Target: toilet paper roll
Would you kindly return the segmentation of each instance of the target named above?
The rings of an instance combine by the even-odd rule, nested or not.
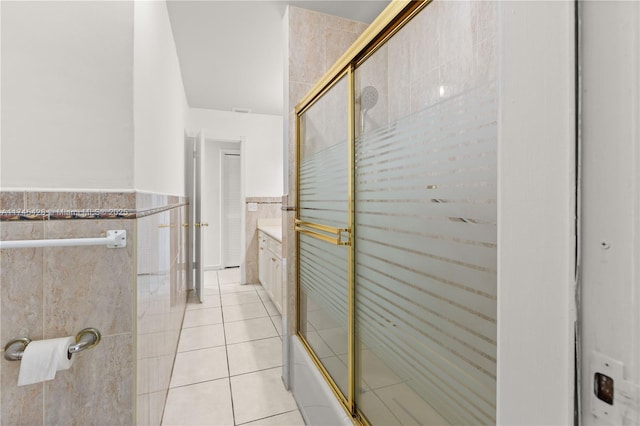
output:
[[[21,363],[18,382],[18,386],[26,385],[54,379],[57,371],[66,370],[72,366],[75,357],[68,358],[68,347],[76,342],[73,336],[68,337],[35,341],[28,344],[24,351]]]

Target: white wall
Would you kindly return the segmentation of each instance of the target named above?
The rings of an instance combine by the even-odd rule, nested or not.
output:
[[[290,44],[289,29],[289,6],[287,6],[282,20],[283,46],[283,101],[283,162],[284,166],[283,175],[283,194],[289,194],[289,178],[290,172],[289,168],[292,166],[289,162],[290,138],[292,133],[291,128],[296,124],[292,122],[294,117],[293,113],[294,105],[290,105],[290,82],[289,59],[290,55],[289,48]]]
[[[240,150],[240,143],[225,142],[206,140],[203,147],[202,194],[202,221],[210,225],[203,230],[204,252],[204,258],[203,262],[205,269],[218,269],[222,267],[222,229],[221,216],[222,218],[221,205],[222,182],[221,175],[221,149],[232,150]]]
[[[640,2],[581,2],[581,123],[581,290],[581,332],[582,410],[581,426],[612,424],[640,425],[640,400],[635,400],[635,410],[630,408],[634,405],[626,392],[636,386],[636,398],[640,389],[640,231],[638,221],[640,215]],[[611,376],[615,383],[613,406],[597,399],[593,391],[595,371]],[[596,360],[594,351],[609,358],[610,369]],[[617,364],[621,366],[620,376],[616,371]]]
[[[2,173],[0,180],[3,189],[17,188],[128,189],[133,188],[133,2],[1,2],[2,14]]]
[[[568,425],[573,423],[573,366],[575,306],[574,300],[575,282],[575,155],[574,2],[555,2],[499,2],[501,39],[500,44],[501,97],[499,119],[498,197],[498,322],[497,423],[501,425]]]
[[[185,119],[188,108],[184,90],[174,41],[165,2],[137,2],[134,7],[134,91],[135,161],[134,165],[135,189],[144,191],[178,195],[184,195],[185,190],[184,153],[184,141]]]
[[[0,101],[0,189],[2,188],[2,163],[1,159],[2,155],[2,119],[1,121],[2,113],[2,102]],[[0,2],[0,47],[2,44],[2,8]],[[0,81],[2,81],[2,56],[0,53]],[[0,82],[0,99],[2,99],[2,84]],[[0,401],[1,399],[1,390],[0,392]],[[0,412],[1,410],[1,402],[0,404]]]
[[[189,113],[188,124],[187,128],[194,133],[201,129],[205,129],[206,138],[230,140],[243,140],[243,163],[245,168],[244,185],[244,191],[245,197],[278,197],[283,195],[283,121],[282,116],[256,114],[234,113],[235,112],[190,108]]]
[[[55,189],[59,190],[130,189],[179,195],[184,195],[184,127],[187,105],[165,2],[47,2],[2,2],[2,119],[1,184],[3,189]]]

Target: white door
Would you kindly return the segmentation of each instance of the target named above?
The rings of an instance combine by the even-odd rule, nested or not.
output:
[[[223,166],[223,228],[222,232],[223,238],[223,268],[240,266],[241,258],[241,249],[240,245],[241,239],[241,169],[240,156],[238,152],[225,151],[222,158]]]
[[[582,58],[582,143],[581,276],[581,355],[581,425],[640,425],[640,94],[640,2],[593,2],[581,2],[582,26],[581,54]]]
[[[204,138],[203,132],[200,132],[197,137],[186,137],[185,168],[186,192],[190,200],[189,211],[189,238],[191,249],[189,260],[189,280],[196,292],[198,299],[202,302],[204,301],[203,282],[203,259],[202,240],[201,213],[202,209],[201,196],[201,177],[202,163],[201,154]]]

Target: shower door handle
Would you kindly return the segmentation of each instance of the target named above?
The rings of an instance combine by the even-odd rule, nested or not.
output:
[[[332,244],[346,246],[351,245],[351,232],[349,228],[337,228],[324,225],[306,222],[296,219],[295,222],[295,231]]]

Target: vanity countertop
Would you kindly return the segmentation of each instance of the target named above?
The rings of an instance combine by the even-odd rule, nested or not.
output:
[[[258,229],[263,232],[280,242],[282,242],[282,227],[278,225],[258,225]]]

